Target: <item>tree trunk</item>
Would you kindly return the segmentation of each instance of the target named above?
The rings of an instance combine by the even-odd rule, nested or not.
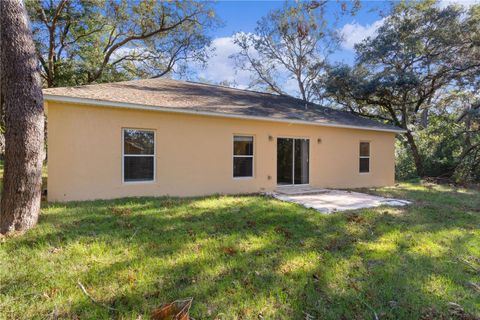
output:
[[[418,177],[422,177],[424,175],[424,171],[423,162],[413,136],[411,132],[407,131],[404,136],[406,136],[408,145],[412,153]]]
[[[0,0],[0,9],[1,37],[0,35],[1,59],[2,87],[5,111],[5,155],[3,189],[0,204],[0,233],[26,230],[36,224],[40,209],[42,181],[41,177],[44,152],[44,123],[43,100],[40,78],[34,44],[26,11],[23,3],[19,0]]]

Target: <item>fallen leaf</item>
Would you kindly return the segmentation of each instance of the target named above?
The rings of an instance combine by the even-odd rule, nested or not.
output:
[[[256,228],[256,223],[257,222],[253,221],[250,220],[246,222],[247,229],[248,228]]]
[[[229,255],[232,256],[236,254],[237,254],[238,251],[235,248],[231,247],[225,247],[223,248],[222,249],[222,250],[224,253]]]
[[[364,221],[364,217],[358,214],[354,213],[353,214],[347,215],[347,221],[349,222],[356,223],[360,223]]]
[[[177,300],[171,303],[162,306],[154,310],[151,316],[152,320],[190,320],[189,312],[194,298],[188,298],[183,300]]]
[[[275,232],[281,234],[287,239],[291,239],[292,238],[292,234],[287,228],[280,226],[278,226],[274,228]]]
[[[449,302],[448,304],[449,310],[450,315],[454,317],[454,319],[467,320],[480,320],[480,318],[471,314],[467,312],[458,304],[453,302]]]
[[[110,210],[112,214],[120,216],[125,215],[130,215],[132,212],[131,208],[114,207],[110,207]]]
[[[130,271],[128,274],[128,282],[129,282],[131,286],[136,282],[136,276],[133,271]]]
[[[468,285],[474,289],[478,292],[480,292],[480,284],[478,283],[472,282],[468,282]]]
[[[48,251],[49,253],[54,254],[61,252],[62,250],[61,248],[53,247],[54,248],[50,248]]]

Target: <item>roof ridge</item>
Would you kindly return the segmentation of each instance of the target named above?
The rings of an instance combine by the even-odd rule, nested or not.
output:
[[[282,97],[294,100],[296,100],[300,103],[307,104],[323,108],[332,109],[329,107],[323,106],[313,102],[305,101],[297,97],[292,96],[287,94],[280,94],[276,93],[264,92],[256,90],[247,89],[243,89],[217,84],[206,83],[188,80],[187,80],[168,79],[171,80],[178,81],[207,86],[218,87],[231,90],[256,93],[271,96],[278,97]]]
[[[264,92],[256,90],[246,89],[237,88],[219,84],[201,82],[197,81],[190,80],[176,79],[159,77],[157,78],[148,78],[127,80],[114,82],[98,83],[82,85],[74,86],[47,88],[45,89],[68,88],[78,88],[87,86],[104,85],[111,85],[125,83],[140,81],[158,80],[163,81],[169,81],[185,83],[189,83],[195,85],[210,87],[216,87],[236,91],[256,93],[259,94],[276,97],[280,97],[295,100],[299,103],[306,104],[316,107],[334,110],[337,110],[330,107],[324,106],[313,102],[305,101],[297,97],[292,96],[287,94],[280,94],[276,93]]]
[[[291,99],[296,100],[300,102],[324,108],[332,109],[331,108],[317,104],[313,102],[305,101],[297,97],[292,96],[287,94],[282,94],[266,92],[258,91],[259,90],[245,89],[237,88],[219,84],[202,82],[190,80],[176,79],[159,77],[157,78],[146,78],[127,80],[112,82],[97,83],[93,83],[81,85],[58,87],[44,88],[43,90],[55,89],[66,88],[79,88],[89,86],[107,85],[111,85],[141,81],[145,81],[154,80],[180,82],[210,87],[217,87],[236,91],[257,93],[259,94],[277,97],[282,97]]]
[[[248,89],[243,89],[219,84],[211,83],[207,83],[189,80],[185,80],[179,79],[181,80],[173,79],[169,79],[171,80],[190,83],[195,84],[201,85],[208,86],[218,87],[227,89],[232,90],[257,93],[267,95],[279,97],[285,97],[299,100],[304,101],[300,99],[286,94],[280,94],[276,93],[264,92],[256,90]]]

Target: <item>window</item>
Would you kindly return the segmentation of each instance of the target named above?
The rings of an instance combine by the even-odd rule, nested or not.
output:
[[[123,182],[143,182],[154,181],[155,167],[155,135],[154,131],[133,129],[123,129]]]
[[[369,173],[370,171],[370,143],[368,142],[360,142],[360,147],[359,154],[360,152],[359,165],[359,172],[362,173]]]
[[[234,136],[233,149],[233,177],[236,178],[249,177],[253,177],[253,144],[254,140],[252,136]]]

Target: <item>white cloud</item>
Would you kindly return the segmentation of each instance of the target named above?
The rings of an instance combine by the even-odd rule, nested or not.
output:
[[[354,45],[361,42],[368,37],[375,35],[378,28],[383,24],[384,18],[367,25],[362,25],[356,22],[348,23],[343,26],[340,31],[343,37],[342,48],[349,50],[354,50]],[[475,4],[480,4],[480,0],[440,0],[438,4],[439,8],[444,8],[449,5],[456,4],[462,5],[468,7]]]
[[[203,79],[209,81],[219,83],[217,82],[227,81],[231,83],[235,82],[239,88],[246,88],[250,81],[251,72],[240,70],[236,70],[234,62],[230,56],[238,52],[239,48],[233,43],[233,36],[229,37],[222,37],[214,39],[211,44],[211,48],[214,50],[209,57],[208,62],[205,68],[197,68],[196,75],[199,79]]]
[[[383,19],[381,19],[376,21],[371,24],[363,25],[356,23],[356,22],[345,24],[340,31],[343,37],[342,47],[349,50],[354,50],[354,45],[361,42],[368,37],[375,35],[377,30],[383,23]]]
[[[442,8],[444,8],[448,6],[453,4],[457,4],[462,5],[468,7],[475,4],[480,4],[480,0],[442,0],[439,2],[439,6]]]
[[[191,69],[193,69],[194,73],[192,80],[201,81],[205,81],[215,83],[227,82],[230,84],[234,84],[236,88],[244,89],[248,88],[251,81],[255,76],[252,72],[244,70],[236,69],[234,59],[230,57],[241,49],[233,42],[234,36],[229,37],[222,37],[213,39],[211,45],[210,49],[213,49],[205,67],[198,65],[191,65]],[[288,77],[288,72],[282,66],[278,66],[277,71],[278,81],[286,92],[295,96],[298,96],[298,85],[296,81]],[[255,56],[255,52],[251,53]]]

